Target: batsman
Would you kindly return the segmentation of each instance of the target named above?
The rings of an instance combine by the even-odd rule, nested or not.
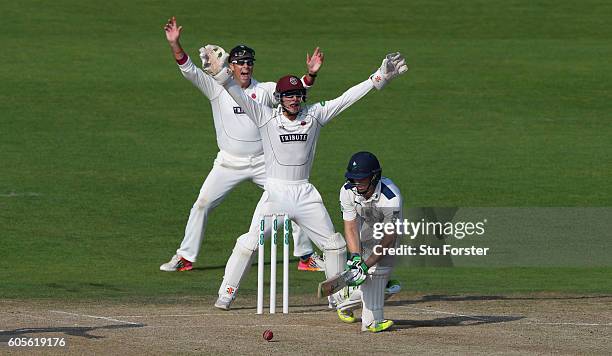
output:
[[[374,226],[379,223],[393,223],[402,218],[402,198],[399,188],[388,178],[382,176],[382,168],[376,156],[369,152],[359,152],[350,157],[345,175],[347,181],[340,189],[340,202],[344,223],[344,229],[347,246],[350,253],[347,264],[351,277],[348,285],[359,287],[352,292],[350,297],[338,304],[337,311],[340,320],[349,323],[355,322],[353,311],[362,306],[362,331],[378,332],[386,330],[394,324],[391,320],[384,319],[383,309],[385,299],[392,294],[388,282],[394,263],[394,256],[381,254],[382,248],[397,247],[399,241],[395,234],[386,234],[380,239],[374,238]]]

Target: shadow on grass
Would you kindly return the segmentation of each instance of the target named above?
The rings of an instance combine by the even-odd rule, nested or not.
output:
[[[61,290],[73,293],[78,293],[84,290],[101,290],[99,289],[118,292],[123,292],[126,290],[113,285],[100,283],[74,283],[71,285],[62,284],[58,283],[48,283],[44,285],[50,288]]]
[[[216,270],[225,269],[226,265],[224,264],[222,265],[205,266],[199,267],[195,267],[190,271],[201,271]],[[300,260],[297,258],[290,258],[289,261],[291,263],[296,263]],[[264,263],[265,266],[269,266],[271,264],[269,261]],[[277,265],[282,264],[282,260],[277,261]],[[253,263],[254,266],[257,263]]]
[[[532,296],[520,297],[492,295],[433,295],[425,295],[419,299],[411,300],[392,300],[385,302],[385,305],[392,306],[412,304],[441,301],[446,302],[480,301],[490,301],[503,300],[507,301],[526,300],[582,300],[591,299],[610,298],[612,295],[580,296]]]
[[[389,331],[392,331],[400,329],[407,329],[423,327],[436,327],[471,326],[475,326],[484,324],[501,323],[514,321],[524,319],[524,316],[488,316],[476,315],[474,316],[460,316],[444,317],[426,320],[403,320],[393,319],[394,324]],[[357,318],[356,322],[361,323],[361,318]]]
[[[438,327],[461,326],[473,326],[485,324],[500,323],[509,322],[523,319],[526,317],[520,316],[489,316],[476,315],[472,316],[459,316],[445,317],[428,320],[394,320],[394,329],[402,329],[424,327]]]
[[[549,296],[517,297],[512,297],[493,295],[489,296],[485,295],[469,295],[465,296],[457,295],[426,295],[418,299],[404,299],[398,300],[392,299],[385,301],[385,306],[396,306],[413,305],[423,303],[440,301],[445,302],[481,301],[498,301],[537,300],[582,300],[606,298],[612,298],[612,295],[582,296]],[[329,310],[327,301],[322,299],[320,303],[306,304],[299,305],[299,307],[311,308],[303,311],[310,312],[316,312]],[[232,310],[243,310],[256,309],[253,307],[240,307],[236,308],[232,307]]]
[[[0,343],[7,343],[11,338],[24,337],[31,337],[36,336],[42,333],[61,333],[72,336],[76,336],[91,339],[100,339],[105,337],[88,334],[89,332],[97,330],[109,330],[122,329],[139,328],[145,326],[145,324],[118,324],[116,325],[111,325],[88,327],[56,327],[34,328],[22,328],[11,330],[5,330],[0,332]]]

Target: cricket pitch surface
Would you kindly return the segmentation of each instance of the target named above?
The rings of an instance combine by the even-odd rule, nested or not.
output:
[[[0,354],[26,353],[63,354],[229,354],[285,354],[289,353],[332,354],[379,353],[394,354],[612,354],[612,295],[578,295],[538,294],[503,296],[453,295],[420,295],[401,293],[386,302],[385,316],[396,322],[392,330],[376,334],[360,332],[360,322],[352,324],[342,323],[323,301],[310,296],[290,296],[290,314],[255,314],[255,296],[240,296],[229,312],[214,309],[212,298],[187,298],[164,304],[126,303],[103,301],[74,302],[39,300],[32,301],[0,300]],[[64,338],[66,346],[45,347],[8,346],[9,341],[15,339],[40,341],[44,338]],[[269,328],[275,335],[269,343],[261,335]]]

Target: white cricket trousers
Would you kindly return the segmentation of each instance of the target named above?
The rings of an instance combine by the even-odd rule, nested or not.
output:
[[[336,250],[337,246],[333,244],[331,238],[334,233],[334,228],[330,217],[323,203],[321,196],[314,186],[306,181],[283,181],[269,178],[266,183],[264,192],[257,206],[248,232],[240,236],[227,263],[223,280],[219,290],[219,294],[234,298],[241,282],[250,267],[254,253],[258,248],[259,233],[261,217],[265,215],[280,214],[288,214],[290,219],[300,226],[304,234],[310,238],[325,255],[325,272],[327,277],[338,273],[339,266],[344,266],[346,259],[344,247],[342,247],[343,254],[327,252]],[[273,218],[270,216],[265,218],[265,237],[269,240]]]
[[[239,237],[241,244],[254,251],[258,246],[260,220],[263,215],[282,214],[288,214],[291,220],[298,224],[302,230],[321,251],[325,250],[326,243],[334,232],[334,228],[330,217],[316,188],[306,180],[300,181],[290,181],[278,180],[270,178],[265,185],[265,190],[257,206],[250,225],[249,232]],[[273,218],[268,217],[265,224],[267,237]]]
[[[205,234],[205,230],[209,213],[222,202],[225,198],[240,182],[250,180],[261,188],[266,184],[265,163],[262,155],[251,157],[240,157],[234,156],[224,151],[220,151],[214,161],[213,167],[204,181],[197,199],[192,207],[185,230],[185,234],[180,246],[176,253],[191,262],[195,262],[199,253]],[[294,249],[293,254],[297,257],[303,256],[313,252],[312,244],[297,225],[292,223]]]

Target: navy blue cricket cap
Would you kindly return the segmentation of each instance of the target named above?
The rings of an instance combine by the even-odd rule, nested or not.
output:
[[[235,60],[246,59],[256,60],[255,59],[255,51],[251,48],[245,45],[241,44],[242,45],[238,45],[231,50],[230,54],[228,59],[230,63]]]

